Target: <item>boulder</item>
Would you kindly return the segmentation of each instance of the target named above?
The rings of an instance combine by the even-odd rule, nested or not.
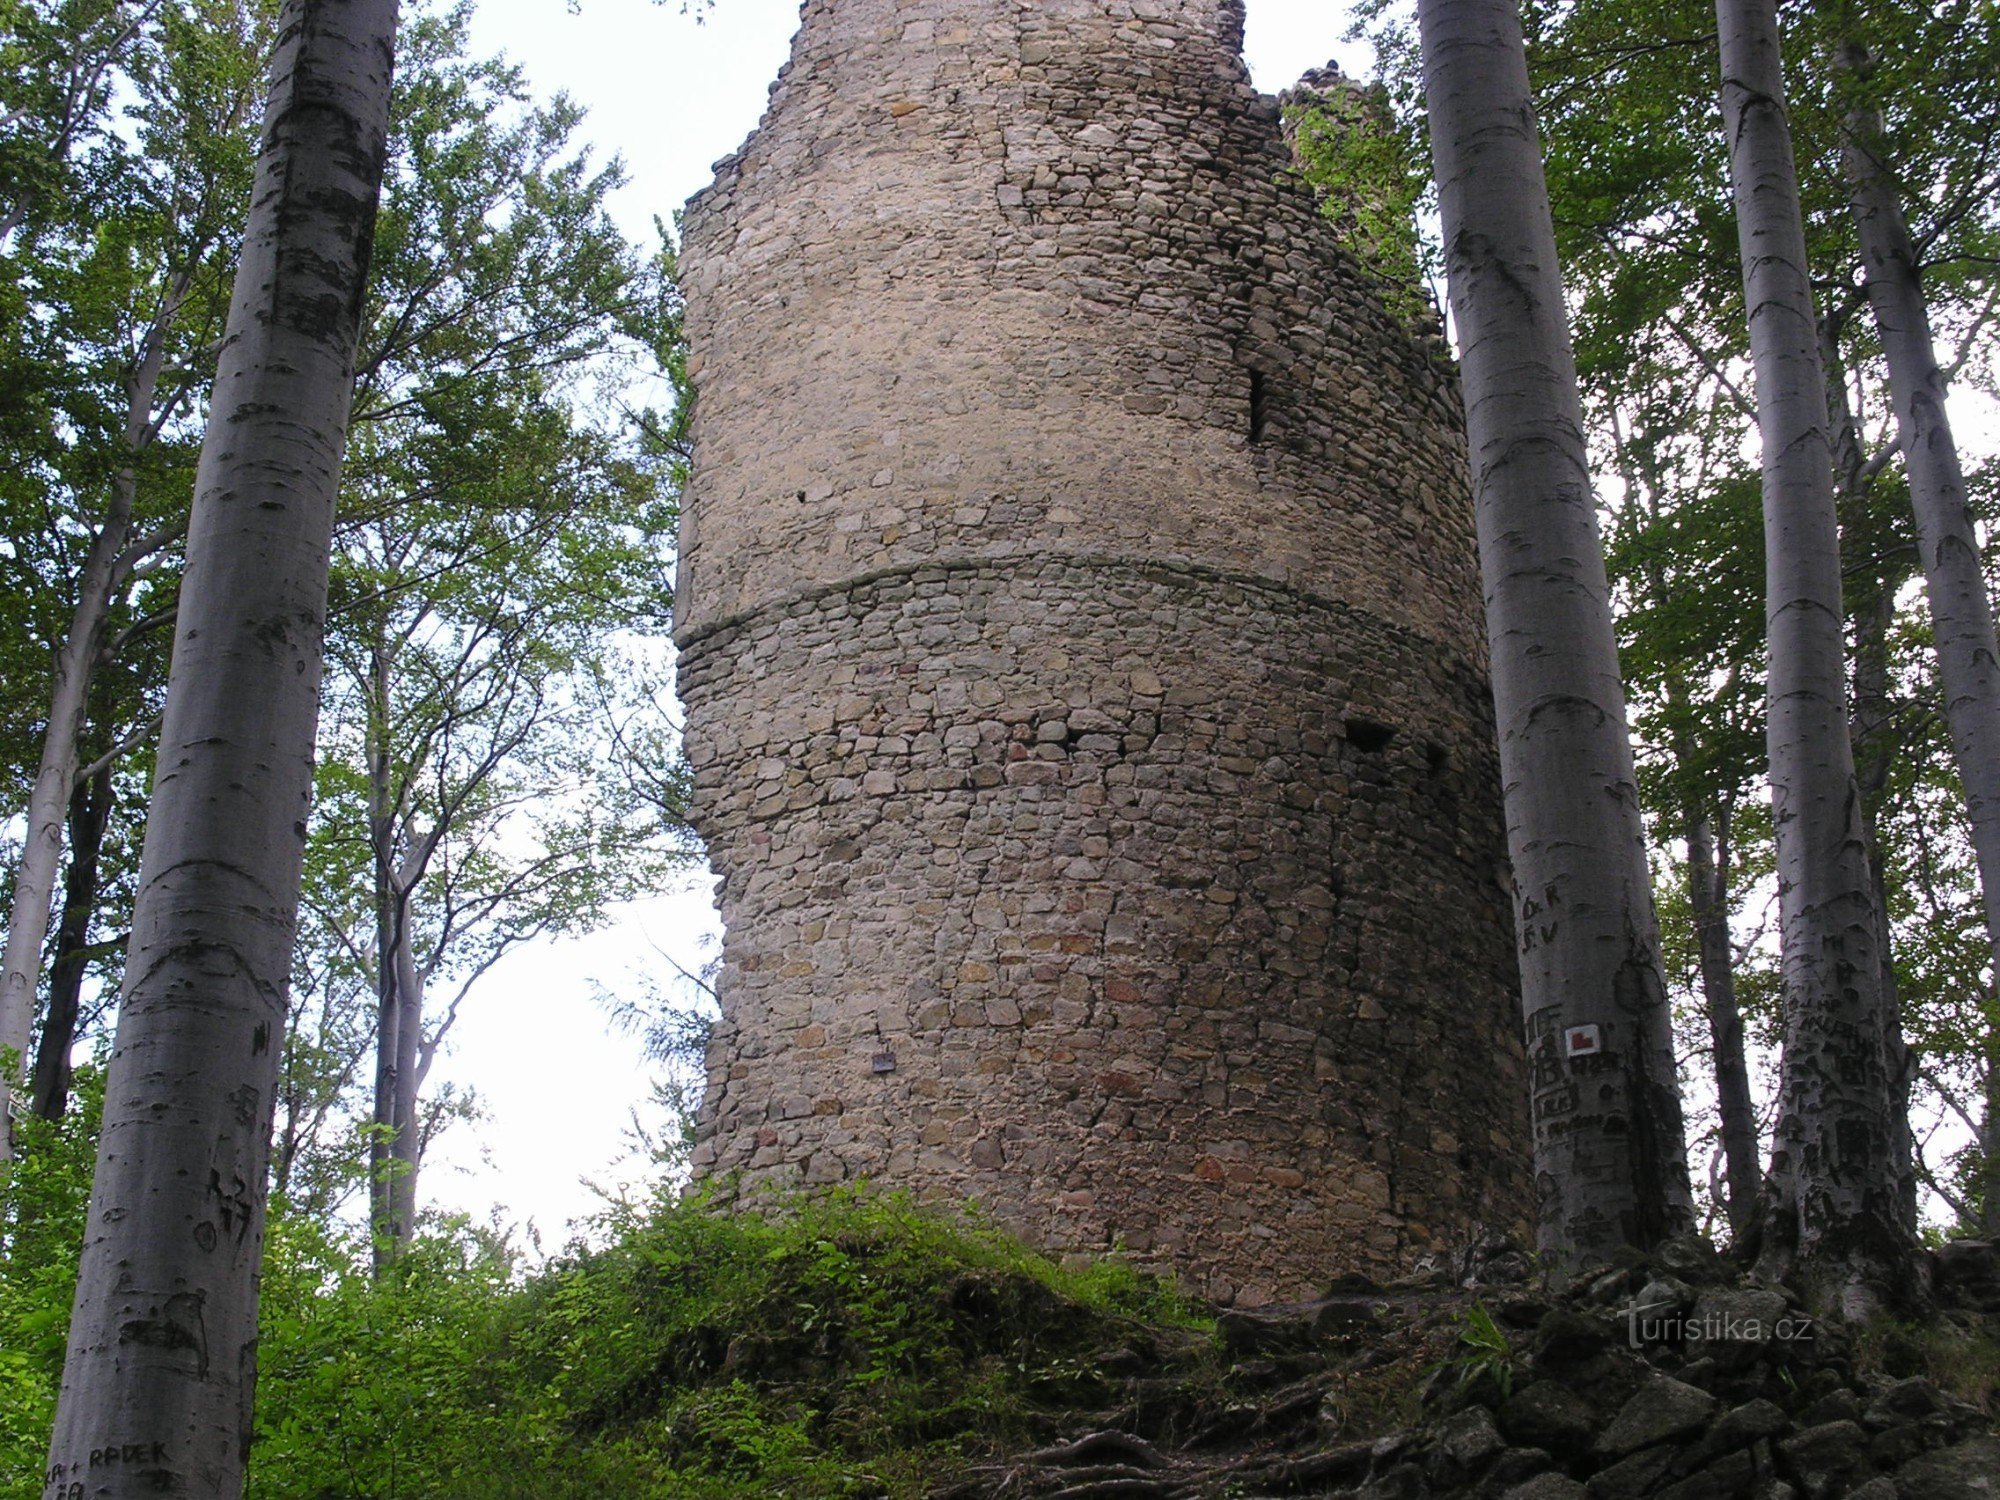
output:
[[[1906,1500],[2000,1500],[2000,1438],[1981,1437],[1921,1457],[1897,1470],[1895,1478],[1899,1494]]]
[[[1835,1500],[1873,1475],[1866,1433],[1853,1421],[1837,1420],[1810,1427],[1779,1443],[1778,1452],[1783,1467],[1809,1500]]]
[[[1596,1449],[1600,1456],[1615,1459],[1652,1444],[1675,1441],[1701,1429],[1717,1409],[1716,1398],[1704,1391],[1663,1375],[1649,1380],[1625,1402],[1611,1424],[1598,1439]]]
[[[1598,1419],[1588,1403],[1554,1380],[1538,1380],[1517,1391],[1498,1411],[1499,1426],[1509,1440],[1519,1445],[1542,1448],[1560,1454],[1583,1450],[1590,1444]]]

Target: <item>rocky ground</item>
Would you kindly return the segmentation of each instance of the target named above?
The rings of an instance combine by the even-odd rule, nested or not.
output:
[[[1815,1323],[1788,1292],[1754,1285],[1701,1242],[1682,1242],[1557,1297],[1537,1285],[1523,1257],[1499,1256],[1470,1277],[1428,1275],[1381,1287],[1350,1279],[1315,1303],[1221,1315],[1220,1330],[1230,1356],[1224,1381],[1185,1351],[1141,1340],[1104,1357],[1125,1375],[1123,1406],[1078,1417],[1072,1438],[990,1463],[938,1493],[938,1500],[1251,1500],[1267,1496],[1338,1496],[1374,1500],[1999,1500],[2000,1256],[1993,1246],[1957,1243],[1931,1257],[1936,1314],[1919,1325],[1852,1332]]]

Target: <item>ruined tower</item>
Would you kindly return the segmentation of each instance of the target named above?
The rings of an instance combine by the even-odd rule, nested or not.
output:
[[[1524,1220],[1526,1147],[1510,921],[1470,516],[1451,378],[1406,339],[1289,173],[1275,108],[1245,78],[1239,0],[810,0],[762,126],[688,209],[683,269],[697,398],[695,471],[681,544],[679,643],[698,825],[717,867],[726,938],[696,1170],[753,1183],[862,1179],[980,1203],[1028,1238],[1058,1251],[1117,1246],[1240,1303],[1301,1294],[1338,1269],[1390,1270]]]

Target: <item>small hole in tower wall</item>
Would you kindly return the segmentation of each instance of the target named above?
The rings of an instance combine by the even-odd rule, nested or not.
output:
[[[1266,378],[1261,370],[1252,368],[1248,371],[1249,379],[1249,406],[1250,438],[1252,442],[1264,442],[1267,436],[1269,404]]]
[[[1356,749],[1365,753],[1376,753],[1386,748],[1397,733],[1393,727],[1365,718],[1349,718],[1344,726],[1347,739]]]

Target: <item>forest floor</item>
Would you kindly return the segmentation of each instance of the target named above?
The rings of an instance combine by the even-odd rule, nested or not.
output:
[[[1992,1246],[1960,1241],[1930,1252],[1932,1307],[1921,1321],[1851,1330],[1814,1323],[1786,1291],[1756,1285],[1702,1241],[1684,1241],[1556,1293],[1518,1251],[1384,1285],[1346,1277],[1312,1303],[1247,1310],[1203,1307],[1114,1258],[1065,1269],[975,1219],[948,1218],[895,1195],[852,1193],[788,1202],[770,1216],[693,1197],[619,1207],[584,1241],[527,1273],[504,1241],[467,1224],[435,1226],[384,1276],[370,1274],[365,1247],[299,1215],[274,1215],[267,1243],[250,1500],[1251,1500],[1285,1495],[1410,1500],[2000,1500],[2000,1257]],[[0,1500],[36,1500],[74,1270],[17,1236],[19,1276],[0,1276]],[[76,1244],[88,1161],[81,1149],[29,1218],[56,1247]]]
[[[392,1491],[402,1497],[705,1499],[728,1496],[913,1500],[1246,1500],[1290,1495],[1402,1500],[2000,1500],[2000,1259],[1990,1246],[1960,1243],[1931,1254],[1935,1305],[1921,1323],[1852,1330],[1816,1324],[1788,1292],[1756,1285],[1702,1241],[1682,1241],[1556,1294],[1518,1251],[1384,1285],[1346,1277],[1315,1302],[1249,1311],[1202,1308],[1113,1260],[1068,1272],[991,1229],[943,1219],[897,1197],[860,1196],[793,1203],[775,1218],[683,1201],[631,1222],[606,1246],[554,1263],[449,1340],[450,1369],[424,1378],[421,1432],[404,1431]],[[252,1474],[259,1499],[336,1493],[284,1480],[283,1443],[265,1436]],[[325,1363],[307,1340],[279,1370]],[[327,1472],[301,1448],[294,1478]],[[357,1429],[342,1452],[381,1442]]]
[[[986,1464],[938,1493],[940,1500],[1117,1500],[1247,1500],[1267,1496],[1341,1496],[1361,1500],[1864,1500],[1987,1500],[2000,1494],[2000,1444],[1991,1435],[2000,1389],[2000,1265],[1990,1246],[1957,1245],[1935,1259],[1938,1308],[1920,1324],[1883,1324],[1858,1334],[1817,1325],[1785,1292],[1754,1285],[1701,1242],[1684,1242],[1556,1296],[1535,1284],[1520,1256],[1502,1256],[1467,1285],[1436,1275],[1378,1288],[1352,1280],[1311,1305],[1220,1314],[1216,1331],[1227,1369],[1220,1387],[1175,1371],[1172,1360],[1130,1379],[1123,1404],[1096,1414],[1070,1413],[1071,1438]]]

